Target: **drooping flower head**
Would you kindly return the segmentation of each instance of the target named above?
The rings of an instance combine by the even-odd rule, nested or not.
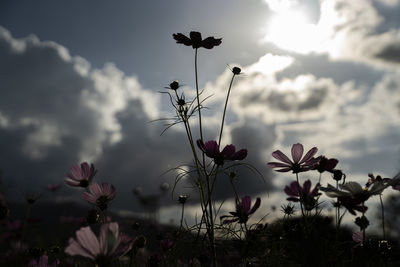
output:
[[[116,190],[114,186],[107,183],[102,183],[101,185],[97,183],[94,183],[89,186],[88,191],[83,193],[83,198],[89,202],[97,205],[99,209],[103,210],[107,209],[108,205],[109,202],[114,199],[116,194]]]
[[[187,46],[191,46],[195,49],[201,48],[202,47],[207,49],[211,49],[215,46],[219,46],[222,42],[222,38],[207,37],[207,38],[203,40],[200,32],[191,31],[190,34],[190,38],[180,33],[173,34],[173,38],[175,39],[178,44],[183,44]]]
[[[71,172],[66,174],[67,178],[65,179],[65,183],[68,185],[75,187],[82,187],[86,188],[90,184],[94,177],[97,172],[97,171],[92,163],[89,167],[89,164],[86,162],[80,163],[80,167],[77,163],[71,167],[70,171]]]
[[[284,191],[289,197],[286,199],[289,201],[297,202],[301,201],[303,203],[306,210],[312,210],[315,206],[317,203],[316,197],[317,197],[322,194],[318,192],[319,188],[319,184],[317,184],[311,191],[311,182],[312,181],[308,180],[303,183],[303,187],[302,185],[301,187],[297,181],[293,181],[290,185],[291,186],[285,186]]]
[[[106,264],[110,264],[113,260],[122,256],[130,250],[132,246],[132,239],[127,236],[120,233],[119,230],[119,226],[117,222],[113,222],[111,223],[103,224],[100,229],[99,238],[95,235],[89,226],[80,228],[76,233],[76,238],[70,238],[69,243],[65,250],[65,253],[72,256],[82,256],[92,260],[101,266],[110,266]]]
[[[243,160],[247,155],[247,151],[246,149],[242,149],[236,152],[236,149],[234,145],[230,144],[231,145],[226,145],[222,151],[219,150],[219,147],[217,142],[213,140],[210,140],[205,143],[203,143],[200,139],[196,141],[198,146],[206,155],[214,160],[215,164],[219,165],[223,165],[225,160],[232,160],[230,161],[239,160]]]
[[[304,157],[303,156],[304,149],[302,144],[297,143],[292,146],[291,151],[293,161],[289,159],[286,155],[279,150],[274,151],[272,154],[273,157],[277,159],[282,162],[268,162],[268,166],[272,168],[281,168],[275,171],[284,172],[293,171],[293,173],[297,173],[306,171],[310,170],[314,168],[318,162],[319,158],[312,158],[317,153],[318,149],[314,147],[308,151]]]
[[[250,215],[254,213],[260,206],[261,202],[261,198],[257,198],[255,203],[252,208],[251,206],[251,197],[249,196],[245,196],[240,200],[242,201],[236,200],[236,211],[234,212],[230,212],[231,215],[227,215],[221,216],[221,220],[225,218],[230,218],[232,219],[223,220],[223,224],[231,223],[236,222],[243,224],[241,223],[246,223],[248,220]]]

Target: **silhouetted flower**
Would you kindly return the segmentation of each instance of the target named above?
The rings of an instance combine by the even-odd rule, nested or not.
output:
[[[59,190],[61,188],[61,184],[47,184],[45,188],[47,190],[51,192],[55,192]]]
[[[233,74],[238,75],[241,73],[241,69],[238,67],[233,67],[232,72]]]
[[[312,158],[317,153],[318,149],[314,147],[308,151],[302,159],[304,149],[302,144],[297,143],[292,146],[291,152],[293,161],[289,159],[286,155],[279,150],[274,151],[272,154],[273,157],[281,161],[282,162],[268,162],[268,166],[272,168],[282,168],[275,171],[282,172],[287,172],[291,170],[295,173],[303,172],[310,170],[314,168],[318,162],[319,158]]]
[[[324,156],[320,156],[315,159],[318,159],[318,162],[313,169],[316,170],[321,173],[322,173],[326,171],[333,173],[334,169],[338,163],[338,160],[334,158],[329,159]]]
[[[177,43],[179,43],[183,44],[187,46],[191,46],[195,49],[201,48],[202,47],[207,49],[211,49],[215,46],[219,46],[221,43],[222,38],[207,37],[207,38],[203,40],[200,32],[191,31],[190,34],[190,38],[180,33],[173,34],[173,38],[175,39]]]
[[[95,204],[102,210],[103,210],[107,209],[108,203],[115,198],[116,192],[115,188],[114,186],[107,183],[103,183],[100,185],[96,183],[94,183],[89,186],[88,191],[83,193],[83,198],[89,202]]]
[[[338,169],[335,169],[332,171],[333,175],[333,179],[337,181],[339,181],[343,178],[344,180],[346,177],[346,176],[342,171]]]
[[[59,264],[59,260],[57,259],[53,261],[50,265],[49,260],[47,255],[43,255],[37,260],[32,260],[28,263],[28,267],[55,267]]]
[[[180,196],[179,194],[178,201],[180,204],[185,204],[187,200],[188,196],[183,194],[181,194]]]
[[[383,178],[383,180],[387,182],[390,186],[392,186],[393,189],[400,191],[400,173],[399,173],[392,178]]]
[[[76,231],[76,238],[70,238],[69,243],[65,250],[65,253],[72,256],[76,256],[76,255],[91,259],[97,263],[103,263],[103,266],[109,266],[104,264],[104,262],[108,262],[125,254],[132,248],[132,239],[127,236],[120,233],[118,223],[113,222],[111,223],[103,224],[100,229],[99,237],[97,237],[89,227],[83,227]]]
[[[340,190],[329,184],[327,187],[321,187],[320,189],[325,192],[328,197],[348,197],[362,201],[359,203],[366,201],[370,196],[374,195],[378,195],[382,193],[385,188],[390,185],[383,183],[374,183],[371,187],[367,188],[363,188],[359,183],[355,182],[348,182],[344,184],[338,186],[343,190]]]
[[[169,86],[170,87],[165,87],[166,89],[170,89],[176,91],[180,86],[179,82],[178,81],[174,81],[170,83]]]
[[[288,205],[283,205],[281,206],[281,210],[285,215],[290,217],[290,216],[294,215],[295,211],[295,206],[290,203],[286,204]]]
[[[315,206],[317,202],[316,197],[322,194],[318,192],[319,186],[319,184],[316,185],[312,191],[311,188],[311,182],[312,181],[308,180],[303,183],[303,187],[299,185],[297,181],[293,181],[290,185],[284,188],[284,192],[289,196],[286,200],[296,202],[302,201],[307,211],[308,210],[312,210]]]
[[[360,227],[361,230],[366,229],[369,225],[370,224],[368,219],[364,215],[361,217],[357,217],[355,220],[355,224]]]
[[[257,198],[255,203],[251,209],[251,197],[249,196],[244,196],[240,202],[237,198],[236,203],[236,211],[234,212],[228,212],[232,215],[227,215],[221,216],[221,220],[225,218],[231,218],[233,219],[223,220],[223,224],[231,223],[236,222],[243,224],[241,223],[246,223],[248,220],[250,215],[254,213],[260,206],[261,200],[260,198]]]
[[[65,175],[69,178],[65,179],[65,183],[71,186],[78,187],[82,187],[86,188],[91,182],[97,171],[92,163],[89,167],[89,164],[87,162],[83,162],[80,166],[76,164],[71,167],[70,172]]]
[[[231,145],[226,145],[222,151],[219,150],[219,146],[216,141],[212,140],[206,142],[205,145],[200,139],[196,141],[198,146],[208,157],[214,159],[215,164],[219,165],[223,165],[225,160],[243,160],[247,155],[247,151],[246,149],[242,149],[236,152],[236,149],[234,145],[230,144]]]
[[[347,196],[340,196],[342,197],[338,197],[339,205],[345,207],[349,212],[350,213],[355,216],[356,214],[355,210],[363,213],[367,211],[368,207],[362,205],[363,202],[362,199],[358,199]]]

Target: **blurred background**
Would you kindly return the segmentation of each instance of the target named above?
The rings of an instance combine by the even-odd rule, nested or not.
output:
[[[172,118],[175,113],[166,96],[159,93],[172,81],[179,80],[184,86],[180,88],[189,99],[194,94],[194,49],[176,44],[171,35],[178,32],[188,35],[190,31],[199,31],[206,37],[223,38],[221,45],[211,50],[199,49],[199,87],[205,89],[205,96],[212,95],[204,104],[209,108],[204,112],[205,140],[216,139],[223,109],[223,104],[234,66],[242,67],[244,74],[236,78],[231,94],[222,144],[234,144],[238,149],[247,147],[249,154],[246,160],[262,173],[264,180],[250,172],[240,171],[237,183],[239,194],[263,198],[258,219],[269,212],[267,219],[282,216],[278,208],[287,201],[282,188],[296,178],[290,173],[274,173],[266,165],[277,148],[288,154],[293,143],[302,143],[306,151],[316,145],[319,154],[339,159],[338,168],[347,174],[347,179],[366,183],[369,172],[392,178],[400,169],[400,0],[307,0],[274,0],[224,1],[220,0],[126,1],[54,1],[2,0],[0,4],[0,168],[2,172],[2,189],[9,202],[22,202],[27,192],[42,193],[47,184],[63,184],[65,174],[73,164],[85,161],[93,163],[99,171],[94,180],[112,183],[117,189],[117,196],[110,208],[121,214],[141,215],[150,213],[162,222],[179,222],[180,208],[176,200],[179,194],[189,194],[187,213],[188,224],[199,212],[196,196],[188,179],[178,184],[172,199],[171,194],[176,172],[164,172],[181,164],[191,164],[189,148],[182,125],[176,125],[160,136],[165,126],[162,122],[150,122],[160,118]],[[42,201],[82,202],[80,193],[64,185],[56,194],[42,195]],[[233,190],[227,190],[228,178],[221,175],[217,189],[218,201],[226,201],[222,213],[233,209]],[[314,185],[318,180],[318,173],[303,173],[299,180],[311,179]],[[329,174],[323,174],[322,184],[334,183]],[[374,200],[366,216],[375,217]],[[400,192],[387,189],[385,199]],[[325,199],[327,208],[331,204]],[[193,120],[195,130],[197,121]]]

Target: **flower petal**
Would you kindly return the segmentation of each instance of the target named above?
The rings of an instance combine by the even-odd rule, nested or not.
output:
[[[242,160],[247,157],[247,149],[242,149],[238,151],[229,159],[232,160]]]
[[[261,203],[261,199],[258,197],[256,200],[256,201],[252,208],[249,212],[248,215],[252,214],[259,208]]]
[[[306,180],[303,184],[302,193],[308,195],[310,192],[311,186],[311,182],[310,180]]]
[[[270,162],[266,164],[271,168],[279,168],[286,167],[290,167],[292,166],[285,163],[275,162]]]
[[[283,153],[279,150],[277,150],[272,153],[272,155],[273,157],[283,162],[287,163],[291,165],[293,162]]]
[[[249,212],[251,205],[251,197],[249,196],[245,196],[241,198],[243,199],[242,200],[240,204],[241,207],[243,212],[247,213]]]
[[[314,147],[310,149],[299,163],[301,164],[308,161],[318,152],[318,148]],[[318,160],[315,161],[318,162]]]
[[[294,162],[295,163],[299,163],[303,154],[304,149],[302,144],[298,143],[296,144],[294,144],[291,149],[292,158]]]
[[[179,45],[179,43],[183,44],[187,46],[191,46],[192,44],[192,43],[191,39],[181,33],[177,33],[172,35],[173,37],[176,41],[176,43],[178,43]]]
[[[201,46],[207,49],[211,49],[215,46],[219,46],[222,42],[222,38],[219,38],[217,39],[213,37],[208,37],[201,42]]]
[[[222,151],[221,152],[222,156],[223,154],[224,159],[231,160],[231,157],[235,154],[235,150],[236,150],[234,145],[230,144],[231,145],[226,145]]]

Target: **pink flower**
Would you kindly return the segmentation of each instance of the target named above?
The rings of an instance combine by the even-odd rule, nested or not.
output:
[[[89,165],[87,162],[83,162],[80,166],[77,164],[73,165],[70,170],[71,172],[66,174],[67,178],[65,179],[65,183],[71,186],[76,187],[82,187],[86,188],[91,182],[97,171],[92,163],[89,168]]]
[[[304,157],[303,156],[304,149],[302,144],[297,143],[292,146],[291,151],[293,161],[291,160],[284,154],[279,150],[274,151],[272,154],[273,157],[277,159],[282,162],[268,162],[268,166],[272,168],[282,168],[277,170],[279,172],[287,172],[291,170],[296,173],[307,171],[313,169],[320,159],[312,157],[317,153],[318,149],[314,147],[308,151]]]
[[[221,219],[230,217],[234,219],[224,220],[223,223],[224,224],[236,222],[241,223],[246,223],[248,220],[250,215],[254,213],[260,206],[261,200],[260,198],[257,198],[255,203],[253,207],[251,209],[251,197],[249,196],[244,196],[241,201],[240,203],[238,199],[236,202],[236,211],[234,212],[230,212],[231,215],[229,215],[221,216]]]
[[[51,265],[48,261],[48,257],[47,255],[43,255],[37,260],[32,260],[28,263],[28,267],[55,267],[59,264],[59,260],[58,259],[54,260],[52,264]]]
[[[116,190],[114,186],[107,183],[102,183],[100,186],[98,183],[94,183],[89,186],[88,191],[83,193],[83,198],[89,202],[95,204],[102,210],[103,210],[107,209],[108,205],[109,202],[114,199],[116,194]]]
[[[99,238],[93,233],[89,226],[80,228],[76,233],[76,239],[72,238],[69,239],[69,243],[65,250],[65,253],[72,256],[82,256],[90,259],[101,265],[109,266],[105,264],[110,262],[114,259],[122,256],[130,250],[132,246],[132,239],[125,235],[122,235],[119,231],[119,226],[117,222],[113,222],[111,223],[103,224],[100,229]]]
[[[290,197],[286,199],[289,201],[297,202],[302,201],[307,211],[308,210],[312,210],[315,206],[317,202],[316,199],[317,195],[318,196],[322,194],[318,192],[319,186],[319,184],[316,185],[312,191],[311,188],[311,182],[312,181],[308,180],[303,183],[303,187],[299,185],[297,181],[292,182],[289,187],[288,185],[284,188],[284,192]]]
[[[219,146],[216,141],[212,140],[206,142],[205,145],[200,139],[196,141],[198,146],[208,157],[214,159],[215,164],[219,165],[223,165],[225,160],[243,160],[247,155],[247,151],[246,149],[242,149],[236,152],[236,149],[234,145],[230,144],[231,145],[226,145],[222,151],[219,151]]]

